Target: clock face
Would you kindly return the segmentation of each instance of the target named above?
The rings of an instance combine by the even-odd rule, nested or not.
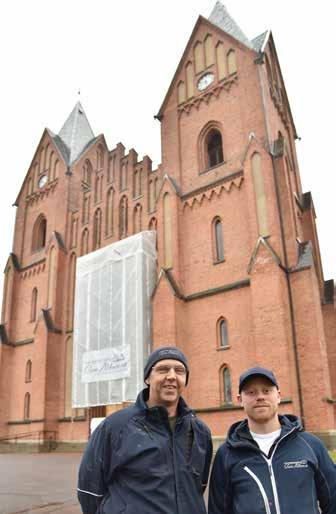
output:
[[[197,86],[199,91],[202,91],[206,89],[214,80],[214,76],[212,73],[208,73],[204,75],[203,75],[198,82]]]
[[[39,188],[41,188],[46,184],[48,179],[47,180],[47,175],[44,175],[39,179],[38,184]]]

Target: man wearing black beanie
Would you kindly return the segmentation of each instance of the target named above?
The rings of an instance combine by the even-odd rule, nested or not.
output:
[[[92,434],[82,460],[79,473],[78,496],[84,514],[155,514],[206,514],[203,496],[207,483],[212,454],[211,434],[207,426],[194,415],[181,396],[189,378],[189,369],[186,356],[176,347],[168,346],[159,348],[151,353],[144,368],[144,380],[147,387],[140,392],[134,405],[113,414],[106,418]]]

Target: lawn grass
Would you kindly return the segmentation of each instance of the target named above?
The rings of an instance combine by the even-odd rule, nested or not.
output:
[[[329,451],[329,453],[334,462],[336,463],[336,452],[335,450],[333,451]]]

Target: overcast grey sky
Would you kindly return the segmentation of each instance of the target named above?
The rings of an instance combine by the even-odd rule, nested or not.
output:
[[[153,117],[158,111],[199,14],[208,17],[214,5],[215,0],[151,0],[119,2],[103,0],[89,1],[12,0],[0,4],[1,81],[0,90],[2,181],[0,192],[1,233],[0,266],[2,272],[11,250],[15,211],[12,207],[45,127],[57,133],[78,99],[77,91],[81,91],[80,99],[95,134],[104,133],[110,150],[120,141],[128,148],[135,147],[140,158],[147,153],[157,165],[160,161],[160,125]],[[334,139],[335,101],[336,82],[334,70],[335,35],[333,2],[329,0],[311,1],[275,0],[225,0],[224,4],[248,37],[253,38],[268,28],[272,30],[298,135],[297,149],[304,192],[312,191],[316,211],[325,279],[336,278],[336,242],[330,214],[334,199],[335,165],[331,158]],[[2,274],[0,284],[2,296]]]

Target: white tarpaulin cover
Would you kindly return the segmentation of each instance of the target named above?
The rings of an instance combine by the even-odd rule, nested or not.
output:
[[[146,231],[117,242],[77,259],[75,298],[73,372],[73,386],[72,403],[74,408],[113,404],[135,400],[137,394],[143,387],[143,374],[144,364],[149,352],[151,340],[151,309],[150,298],[156,283],[156,250],[155,245],[156,235],[155,231]]]

